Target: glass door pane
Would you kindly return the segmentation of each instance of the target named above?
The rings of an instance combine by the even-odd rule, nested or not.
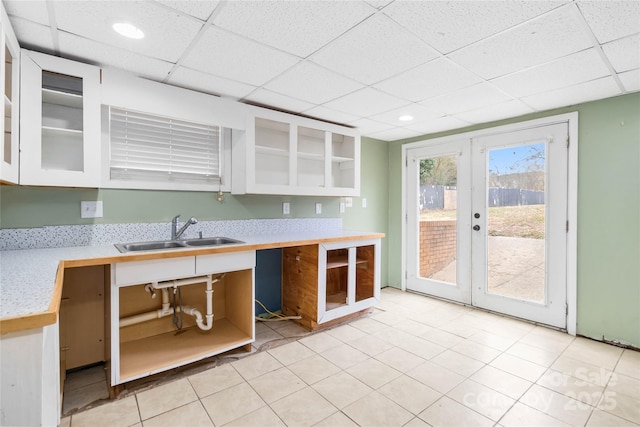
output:
[[[544,142],[488,150],[487,229],[487,292],[492,294],[539,302],[545,301],[545,194],[546,146]]]
[[[419,277],[432,279],[456,285],[457,221],[457,177],[458,173],[457,154],[420,159],[419,216]]]

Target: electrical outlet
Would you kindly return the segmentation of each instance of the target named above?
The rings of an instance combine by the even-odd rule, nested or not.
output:
[[[290,203],[288,202],[283,202],[282,207],[282,213],[285,215],[289,215],[290,213]]]
[[[345,213],[345,203],[343,202],[341,202],[339,206],[340,212],[341,213]]]
[[[349,208],[353,206],[353,198],[351,197],[346,197],[345,200],[346,207]]]
[[[361,204],[362,202],[362,208],[366,208],[367,206],[367,200],[366,198],[362,198]]]
[[[321,214],[322,212],[322,204],[318,202],[318,203],[315,204],[315,213],[317,214]]]
[[[81,218],[99,218],[103,217],[103,201],[81,201]]]

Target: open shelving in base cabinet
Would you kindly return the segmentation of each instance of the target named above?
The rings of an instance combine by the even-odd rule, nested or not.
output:
[[[309,329],[319,329],[369,312],[380,299],[380,239],[360,240],[283,248],[283,294],[282,310],[287,315],[301,316],[299,323]]]
[[[145,284],[112,286],[111,304],[112,308],[111,314],[115,321],[111,320],[111,387],[204,359],[231,350],[242,347],[249,352],[255,336],[254,311],[253,268],[225,273],[220,281],[213,284],[213,326],[209,331],[199,329],[193,317],[185,313],[180,317],[180,312],[175,318],[171,315],[126,326],[120,326],[120,320],[137,314],[150,312],[159,309],[161,305],[160,298],[152,298],[149,292],[145,290]],[[206,311],[205,288],[204,282],[181,286],[180,296],[183,305],[188,305],[197,309],[204,315]],[[173,288],[169,288],[170,300],[173,304]],[[176,322],[182,322],[182,329],[177,331]]]

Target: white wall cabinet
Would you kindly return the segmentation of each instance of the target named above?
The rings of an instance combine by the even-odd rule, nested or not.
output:
[[[255,251],[239,252],[169,258],[112,264],[110,294],[110,381],[113,386],[190,363],[240,347],[249,350],[255,338],[254,271],[256,260]],[[171,281],[209,274],[221,279],[213,284],[212,310],[213,314],[213,327],[207,331],[199,330],[191,316],[184,314],[182,319],[184,328],[177,334],[171,315],[133,324],[120,326],[121,319],[163,309],[160,296],[153,298],[145,288],[146,283],[161,281]],[[180,285],[180,303],[199,309],[202,314],[206,313],[208,303],[203,282],[195,280],[193,284]],[[173,296],[173,288],[169,286],[169,293]]]
[[[0,181],[15,184],[19,183],[19,92],[20,52],[18,43],[5,10],[2,5],[0,21],[0,80],[2,84],[4,97],[3,106],[3,120],[1,126],[3,137],[2,149],[0,151]]]
[[[98,187],[100,182],[100,69],[93,66],[22,49],[21,56],[20,167],[20,184],[31,185],[88,187]]]
[[[244,133],[234,132],[232,155],[233,167],[232,194],[263,194],[329,196],[360,196],[360,137],[356,130],[310,119],[252,106]]]

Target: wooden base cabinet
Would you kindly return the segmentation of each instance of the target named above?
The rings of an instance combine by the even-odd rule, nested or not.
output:
[[[364,313],[376,305],[380,297],[380,271],[381,243],[380,239],[360,240],[283,248],[283,312],[287,315],[302,316],[298,323],[312,330],[327,326]]]
[[[241,347],[249,350],[255,338],[254,285],[255,251],[185,257],[113,264],[112,269],[111,300],[111,362],[111,387],[123,383],[204,359],[211,356]],[[162,290],[155,290],[156,298],[147,285],[154,282],[168,284],[172,281],[212,275],[214,280],[212,305],[213,327],[209,330],[200,329],[191,315],[181,312],[121,326],[122,319],[129,319],[145,313],[153,313],[162,309]],[[174,287],[168,286],[170,304],[174,307],[177,301],[183,306],[189,306],[198,310],[204,316],[207,310],[206,284],[194,278],[193,283],[179,286],[174,294]]]

